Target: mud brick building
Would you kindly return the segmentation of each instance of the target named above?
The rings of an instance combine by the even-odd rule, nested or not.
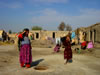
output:
[[[79,34],[80,32],[83,33],[83,35],[81,35],[82,38],[84,36],[84,38],[86,41],[93,41],[94,43],[100,43],[100,23],[97,23],[90,26],[89,27],[82,27],[75,30],[76,34],[80,36],[80,34]],[[85,34],[84,34],[85,33]],[[85,36],[84,35],[85,35]]]
[[[30,31],[30,34],[28,35],[33,35],[35,40],[45,40],[47,37],[54,38],[66,36],[69,32],[70,31],[47,31],[41,30],[43,31]]]
[[[96,23],[96,24],[90,26],[86,28],[86,35],[87,33],[86,39],[87,41],[91,41],[92,40],[95,44],[95,42],[99,42],[100,44],[100,23]]]

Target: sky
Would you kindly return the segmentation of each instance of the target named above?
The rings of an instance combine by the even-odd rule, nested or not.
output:
[[[57,30],[58,27],[61,22],[65,22],[65,24],[67,24],[71,25],[73,29],[75,29],[79,27],[86,27],[96,23],[100,22],[100,0],[0,0],[0,29],[4,29],[6,31],[12,30],[14,32],[18,32],[25,28],[27,28],[31,29],[32,26],[40,26],[45,30]]]

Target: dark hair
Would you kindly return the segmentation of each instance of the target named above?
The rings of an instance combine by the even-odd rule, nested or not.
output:
[[[30,29],[26,28],[22,31],[30,31],[28,30]]]
[[[23,34],[23,37],[27,36],[26,35],[26,31],[28,31],[29,33],[29,29],[27,28],[26,28],[22,31],[25,31]]]
[[[65,37],[61,37],[61,42],[64,42],[66,39],[66,35]]]

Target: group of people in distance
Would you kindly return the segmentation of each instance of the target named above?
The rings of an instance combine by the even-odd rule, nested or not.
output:
[[[32,59],[32,49],[30,40],[28,36],[29,32],[29,29],[27,28],[25,28],[22,33],[21,32],[18,36],[18,41],[19,53],[19,57],[20,65],[21,67],[25,67],[30,68],[31,67]],[[66,60],[65,64],[69,62],[71,59],[72,61],[72,53],[70,41],[71,43],[71,41],[69,33],[65,38],[65,40],[63,42],[64,48],[65,46],[64,55],[64,59]]]

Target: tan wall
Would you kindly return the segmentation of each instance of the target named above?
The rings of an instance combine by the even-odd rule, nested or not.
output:
[[[85,37],[86,41],[87,41],[100,42],[100,23],[97,23],[88,27],[84,27],[86,28],[82,27],[75,30],[75,31],[78,35],[81,30],[86,33],[86,39]],[[91,36],[90,32],[91,30],[92,34]],[[77,31],[78,31],[78,32],[77,33]],[[92,40],[91,41],[91,39],[92,39]]]
[[[86,40],[89,41],[92,39],[93,42],[100,42],[100,24],[97,25],[93,25],[93,26],[87,28],[86,34],[87,33]],[[92,32],[92,35],[90,34],[90,30]],[[91,37],[91,36],[93,36]]]
[[[86,33],[86,41],[90,41],[90,37],[89,39],[90,35],[90,32],[88,30]]]
[[[1,37],[4,30],[0,30],[0,35]]]
[[[67,31],[30,31],[31,34],[34,34],[35,41],[36,40],[43,39],[45,40],[48,36],[49,37],[53,38],[53,33],[55,33],[55,38],[60,37],[66,36],[69,32]],[[40,34],[39,35],[39,38],[37,39],[36,37],[36,33]]]
[[[2,31],[0,31],[0,36],[2,36]]]
[[[16,34],[8,34],[9,37],[14,38],[16,37]]]
[[[97,30],[96,33],[96,41],[100,42],[100,25],[95,29]]]

